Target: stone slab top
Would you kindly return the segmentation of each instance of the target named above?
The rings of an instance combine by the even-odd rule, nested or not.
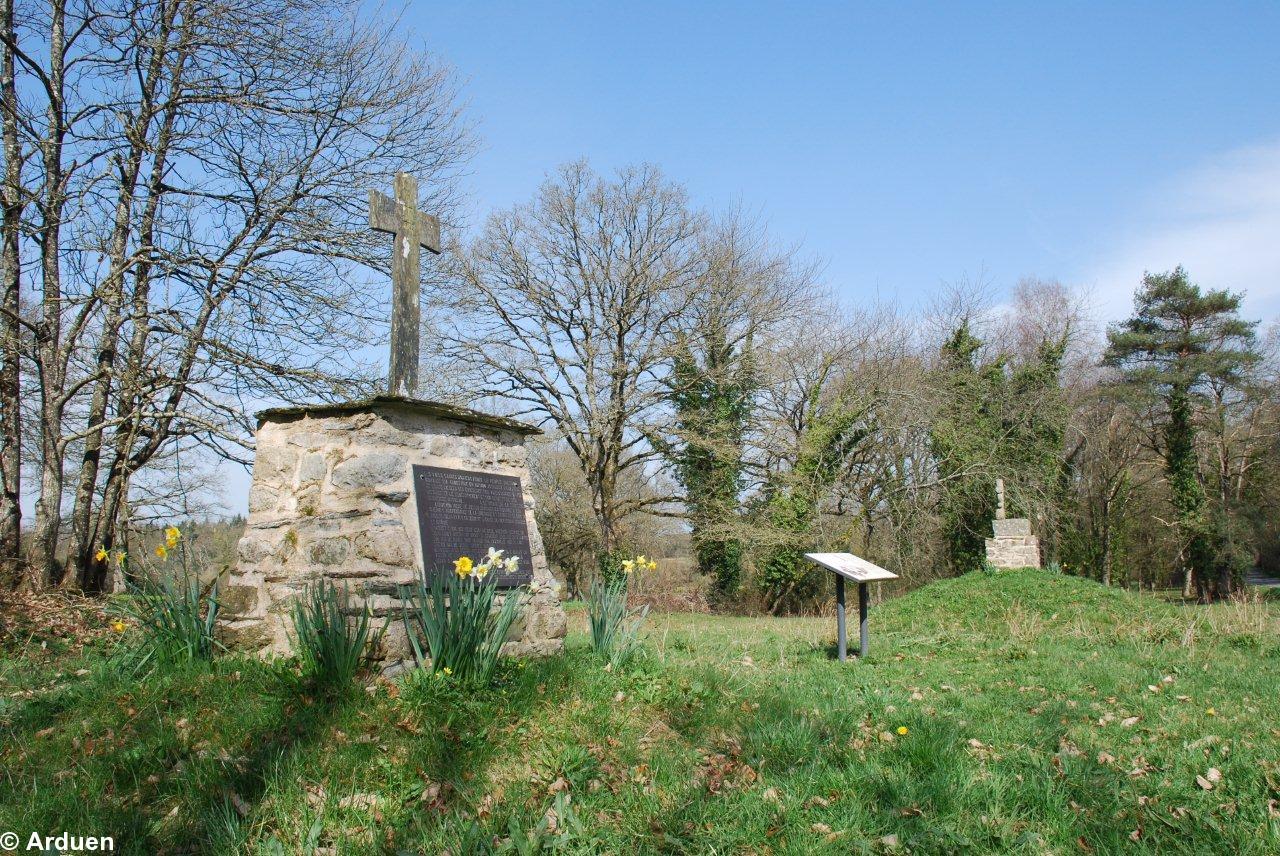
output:
[[[839,575],[858,583],[896,579],[897,575],[851,553],[806,553],[805,557],[819,565]]]
[[[511,431],[525,436],[538,435],[544,432],[539,428],[511,418],[489,414],[461,406],[400,396],[384,394],[346,402],[308,404],[265,409],[255,414],[259,427],[268,421],[287,421],[308,416],[338,416],[391,409],[495,429]]]
[[[1019,538],[1032,536],[1030,520],[1026,518],[1010,518],[993,520],[993,533],[996,538],[1008,537]]]

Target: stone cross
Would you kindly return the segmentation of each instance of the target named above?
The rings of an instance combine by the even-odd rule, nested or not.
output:
[[[393,286],[389,380],[389,391],[392,395],[414,397],[418,383],[420,320],[420,264],[419,247],[425,247],[433,253],[440,254],[440,227],[437,217],[417,211],[417,183],[415,177],[399,171],[394,180],[394,200],[375,190],[369,192],[371,228],[376,231],[390,233],[394,236],[391,272]]]
[[[996,515],[996,520],[1006,520],[1005,495],[1004,484],[1002,478],[996,478],[996,485],[997,504]]]

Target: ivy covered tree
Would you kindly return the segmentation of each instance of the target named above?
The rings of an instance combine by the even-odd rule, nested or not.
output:
[[[1247,371],[1259,358],[1255,338],[1256,323],[1239,318],[1241,295],[1224,290],[1201,291],[1180,266],[1170,273],[1146,275],[1135,297],[1134,316],[1108,330],[1108,347],[1103,363],[1118,370],[1124,383],[1157,404],[1153,411],[1176,522],[1183,545],[1184,565],[1202,602],[1229,595],[1236,580],[1225,547],[1225,523],[1208,503],[1198,457],[1196,414],[1212,388],[1242,384]]]
[[[737,517],[742,486],[744,434],[757,384],[750,338],[736,348],[724,330],[708,330],[702,336],[701,360],[687,345],[678,349],[673,366],[673,402],[679,435],[686,439],[674,456],[677,474],[684,488],[695,558],[700,572],[711,578],[718,599],[727,599],[735,593],[741,580],[743,543],[728,524]]]
[[[654,430],[649,437],[665,454],[681,486],[694,554],[700,572],[712,580],[712,597],[723,604],[732,601],[742,578],[744,545],[741,497],[746,469],[746,437],[757,421],[755,409],[762,384],[757,343],[777,339],[781,326],[806,313],[813,299],[814,266],[799,262],[795,250],[772,247],[764,227],[734,210],[700,235],[698,255],[702,267],[683,310],[679,332],[674,336],[668,394],[674,417],[673,431]]]
[[[1068,504],[1070,470],[1064,457],[1066,428],[1072,412],[1061,384],[1063,362],[1070,333],[1065,333],[1042,339],[1032,356],[1011,368],[1002,420],[1003,430],[996,457],[1010,487],[1010,502],[1020,513],[1041,522],[1039,532],[1043,561],[1057,561],[1060,541],[1061,512]]]
[[[930,443],[936,462],[940,487],[940,508],[952,573],[960,574],[980,568],[985,560],[985,540],[995,511],[995,500],[993,466],[1003,430],[1001,406],[1006,384],[1006,364],[1003,356],[982,365],[978,360],[982,342],[974,334],[966,318],[942,346],[938,371],[942,402],[930,428]]]
[[[835,401],[824,405],[815,395],[808,405],[811,416],[801,437],[798,452],[791,468],[774,475],[766,489],[763,507],[764,529],[770,533],[771,541],[759,561],[758,573],[767,608],[776,615],[812,593],[809,588],[819,577],[813,573],[813,567],[804,557],[804,552],[812,547],[812,535],[820,513],[820,502],[835,482],[847,457],[870,433],[866,408],[853,403],[845,396],[837,396]]]
[[[929,430],[940,486],[940,505],[952,573],[961,574],[981,567],[985,560],[985,539],[990,536],[995,509],[995,478],[1004,477],[1011,513],[1035,518],[1040,524],[1043,547],[1054,550],[1056,510],[1064,503],[1067,485],[1063,450],[1069,408],[1060,386],[1062,368],[1069,332],[1043,337],[1032,353],[1015,362],[1002,353],[983,363],[979,358],[983,342],[975,336],[968,321],[963,321],[942,346],[938,370],[941,403]]]

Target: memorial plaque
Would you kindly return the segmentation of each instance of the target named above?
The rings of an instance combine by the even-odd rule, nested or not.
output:
[[[453,561],[464,554],[479,564],[490,547],[503,550],[505,556],[519,556],[518,572],[498,574],[497,586],[512,587],[529,583],[532,579],[532,559],[522,485],[518,477],[429,466],[413,465],[413,480],[417,505],[424,566],[428,581],[437,572],[453,573]]]

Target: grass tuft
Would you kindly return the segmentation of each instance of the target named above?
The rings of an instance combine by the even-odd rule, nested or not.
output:
[[[293,608],[293,622],[296,650],[302,665],[303,674],[318,685],[328,689],[349,688],[368,658],[370,649],[376,647],[382,631],[373,629],[371,612],[366,608],[358,610],[351,616],[349,591],[323,579],[307,587]]]

